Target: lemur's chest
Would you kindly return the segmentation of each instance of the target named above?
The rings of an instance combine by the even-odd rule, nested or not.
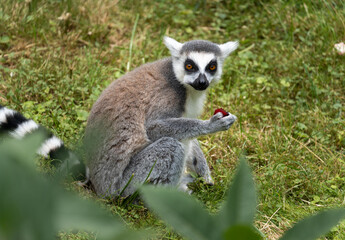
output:
[[[184,109],[183,117],[190,118],[196,118],[200,116],[203,110],[205,98],[206,98],[206,92],[188,91],[187,89],[186,99]]]

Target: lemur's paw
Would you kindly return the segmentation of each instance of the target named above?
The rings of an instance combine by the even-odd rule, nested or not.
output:
[[[192,190],[188,188],[187,184],[180,184],[178,187],[179,190],[185,192],[189,194],[192,194],[193,191]]]
[[[229,115],[223,117],[222,119],[226,120],[230,125],[229,124],[229,128],[237,119],[238,118],[234,115],[230,113],[229,114]]]
[[[215,113],[210,119],[211,124],[212,123],[222,118],[223,118],[223,114],[220,112]]]
[[[207,185],[212,186],[214,185],[214,181],[211,176],[208,176],[204,177],[204,180]]]
[[[216,114],[212,116],[209,122],[211,132],[223,131],[228,130],[233,123],[237,120],[237,117],[229,112],[227,116],[223,116],[223,113],[221,112],[217,112]]]

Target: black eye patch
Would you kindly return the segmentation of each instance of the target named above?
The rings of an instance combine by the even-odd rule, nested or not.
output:
[[[213,61],[209,61],[211,62],[206,66],[205,71],[209,72],[211,74],[215,74],[215,73],[217,69],[217,61],[215,60],[211,60]]]
[[[184,67],[187,72],[192,73],[198,71],[198,68],[194,61],[190,59],[186,59],[185,64],[184,62]]]

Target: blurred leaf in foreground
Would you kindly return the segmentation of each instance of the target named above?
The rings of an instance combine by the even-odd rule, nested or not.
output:
[[[123,222],[111,215],[91,201],[81,199],[71,193],[67,192],[55,183],[50,181],[37,172],[35,168],[35,150],[40,146],[42,139],[40,135],[31,135],[23,140],[19,141],[18,140],[2,139],[0,145],[0,239],[47,240],[54,240],[59,231],[81,230],[95,233],[98,239],[145,239],[148,235],[142,232],[135,232],[126,228]]]
[[[345,218],[345,209],[332,209],[328,210],[322,211],[314,215],[304,219],[297,223],[290,229],[286,231],[281,240],[312,240],[322,236],[322,235],[327,233],[333,227],[339,223],[339,221]]]
[[[175,189],[149,186],[143,186],[142,191],[144,200],[153,211],[162,219],[170,225],[179,233],[188,239],[193,240],[207,239],[218,240],[229,240],[233,239],[240,240],[260,240],[265,238],[263,234],[253,225],[256,205],[256,197],[255,188],[250,169],[243,157],[242,157],[236,174],[228,192],[226,201],[223,204],[218,214],[214,216],[209,215],[199,202],[192,197]],[[345,218],[345,209],[333,209],[324,211],[303,220],[298,223],[284,234],[281,240],[312,240],[321,236],[326,233],[342,219]]]
[[[227,195],[226,200],[223,205],[217,217],[219,218],[218,220],[219,224],[223,225],[224,229],[234,225],[253,225],[256,209],[256,195],[255,184],[251,174],[251,171],[244,158],[245,157],[241,157],[238,169]]]
[[[228,200],[223,205],[218,215],[212,216],[207,212],[197,200],[187,194],[174,189],[164,188],[160,188],[149,186],[142,187],[143,198],[150,208],[154,210],[160,218],[164,220],[174,228],[179,233],[189,239],[193,239],[197,240],[204,239],[232,239],[229,235],[238,236],[240,235],[246,238],[234,238],[239,239],[257,240],[262,239],[262,234],[252,226],[254,219],[256,204],[256,197],[254,184],[249,166],[246,163],[244,158],[241,158],[240,164],[236,175],[228,193]],[[247,234],[243,235],[244,231]]]

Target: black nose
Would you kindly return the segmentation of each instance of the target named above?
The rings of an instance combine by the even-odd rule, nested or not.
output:
[[[194,89],[201,91],[206,89],[209,85],[209,83],[205,75],[206,74],[200,74],[198,77],[191,85]]]

